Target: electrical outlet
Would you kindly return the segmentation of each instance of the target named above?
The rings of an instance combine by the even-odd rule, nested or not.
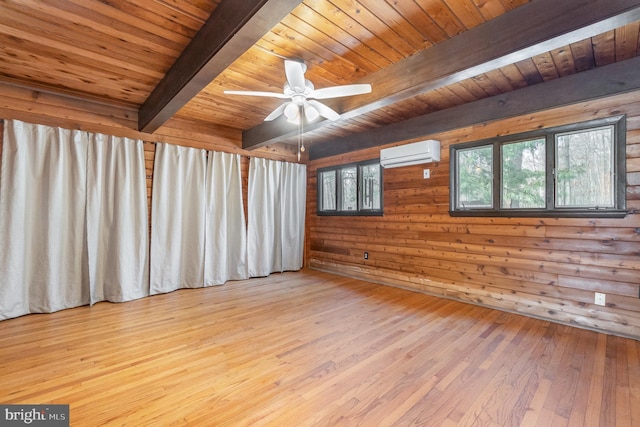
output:
[[[605,306],[606,304],[606,294],[597,292],[596,291],[595,296],[594,302],[596,305]]]
[[[368,253],[369,252],[364,252],[364,259],[367,260],[369,258]]]
[[[424,169],[423,172],[423,178],[425,179],[429,179],[430,177],[430,169]]]

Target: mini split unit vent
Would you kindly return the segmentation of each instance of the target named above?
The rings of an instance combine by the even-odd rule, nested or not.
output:
[[[383,149],[380,152],[380,164],[385,168],[392,168],[440,161],[440,142],[436,140],[426,140],[409,144]]]

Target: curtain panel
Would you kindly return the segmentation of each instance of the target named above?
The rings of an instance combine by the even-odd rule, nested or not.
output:
[[[205,210],[206,151],[162,143],[157,143],[156,147],[154,169],[154,179],[152,195],[152,207],[150,283],[150,293],[154,294],[170,292],[182,288],[194,288],[203,286],[204,278]]]
[[[87,136],[85,132],[29,124],[13,120],[5,120],[0,197],[0,290],[0,318],[5,319],[31,313],[51,312],[89,303],[87,251],[85,229],[86,176],[88,149]]]
[[[91,304],[102,301],[122,302],[147,296],[149,292],[148,279],[148,262],[149,250],[146,175],[143,141],[100,134],[91,134],[90,138],[87,181],[87,235]]]
[[[124,301],[147,295],[146,264],[148,256],[146,206],[146,185],[142,142],[77,131],[27,123],[15,120],[5,120],[0,186],[0,307],[0,320],[30,313],[50,312],[105,300]]]
[[[281,212],[282,218],[281,222],[282,244],[282,265],[281,269],[284,271],[296,271],[302,268],[303,263],[305,227],[306,205],[306,166],[300,164],[284,162],[282,166],[282,207]]]
[[[276,161],[251,157],[249,173],[248,204],[248,260],[250,277],[259,277],[266,276],[273,272],[280,272],[288,270],[299,270],[303,264],[304,226],[306,207],[306,165]]]
[[[204,286],[223,284],[229,280],[240,280],[248,278],[247,263],[247,232],[242,193],[242,185],[240,161],[241,156],[237,154],[214,152],[209,152],[207,161],[205,233],[205,245]]]

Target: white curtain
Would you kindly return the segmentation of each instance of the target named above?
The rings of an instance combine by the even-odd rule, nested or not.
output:
[[[156,145],[151,220],[150,294],[164,293],[181,288],[202,287],[204,282],[205,203],[206,154],[204,150],[159,143]]]
[[[148,228],[144,155],[141,142],[78,131],[5,120],[0,190],[0,320],[36,312],[50,312],[105,300],[124,301],[148,295]]]
[[[206,194],[206,214],[204,286],[224,284],[227,280],[242,280],[248,277],[246,258],[246,223],[242,195],[242,184],[240,162],[240,155],[220,152],[209,152],[207,163]]]
[[[243,202],[239,155],[211,152],[208,161],[204,150],[161,144],[156,147],[152,208],[151,255],[149,250],[144,153],[141,141],[5,120],[0,185],[0,320],[35,312],[50,312],[105,300],[124,301],[186,287],[202,287],[302,267],[306,187],[306,166],[254,158],[250,162],[248,198],[249,223],[247,231]]]
[[[282,206],[281,211],[282,219],[281,223],[282,243],[282,270],[292,271],[299,270],[303,266],[304,243],[305,224],[306,204],[306,166],[294,163],[283,163],[282,168]]]
[[[287,270],[297,270],[302,267],[306,194],[306,165],[301,165],[251,157],[249,173],[248,204],[248,254],[249,276],[254,277],[266,276],[273,272],[281,272]]]
[[[50,312],[86,304],[89,300],[87,257],[85,226],[86,178],[88,145],[86,132],[76,131],[31,124],[5,119],[0,199],[0,320],[34,312]]]
[[[259,277],[266,276],[275,271],[280,271],[281,263],[280,196],[279,180],[282,163],[259,158],[250,158],[248,193],[248,253],[249,273],[250,277]]]
[[[87,233],[91,304],[104,300],[119,302],[140,298],[148,295],[148,228],[146,175],[143,141],[92,133],[89,148],[87,183]]]

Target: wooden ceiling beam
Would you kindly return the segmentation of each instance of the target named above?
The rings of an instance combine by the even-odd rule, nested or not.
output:
[[[357,83],[372,83],[373,91],[369,94],[344,99],[340,104],[333,105],[341,114],[341,122],[435,89],[526,59],[617,28],[640,19],[640,0],[574,0],[570,1],[536,0],[418,53],[368,76]],[[243,148],[250,149],[286,140],[295,136],[297,128],[286,127],[281,121],[264,123],[243,132]],[[331,122],[322,121],[305,125],[305,132],[317,130]]]
[[[146,100],[140,109],[138,127],[140,131],[152,133],[160,127],[234,61],[259,40],[297,6],[302,0],[222,0],[199,31]]]
[[[384,145],[400,141],[406,141],[477,124],[510,118],[545,110],[634,91],[640,90],[640,57],[635,57],[630,59],[510,92],[417,117],[326,142],[309,147],[309,159],[313,160]]]

